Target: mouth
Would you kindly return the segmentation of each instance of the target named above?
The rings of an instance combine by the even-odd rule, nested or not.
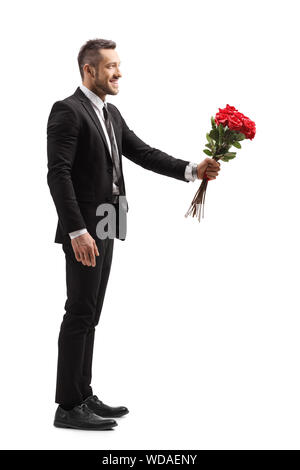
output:
[[[118,85],[118,80],[110,80],[111,83],[115,85]]]

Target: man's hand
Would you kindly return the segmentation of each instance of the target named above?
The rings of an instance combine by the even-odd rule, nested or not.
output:
[[[197,172],[197,178],[199,179],[203,179],[205,172],[207,177],[211,180],[211,179],[215,179],[218,174],[220,170],[220,163],[215,160],[212,158],[206,157],[199,165],[198,163]]]
[[[95,241],[88,232],[70,240],[71,242],[76,259],[78,261],[82,262],[83,265],[96,267],[96,259],[94,255],[99,256],[98,248]]]

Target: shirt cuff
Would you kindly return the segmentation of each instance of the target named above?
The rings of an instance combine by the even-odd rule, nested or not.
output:
[[[189,162],[185,169],[185,173],[184,175],[186,180],[189,181],[195,181],[196,178],[197,180],[197,168],[198,164],[193,162]]]
[[[72,239],[77,237],[87,232],[87,229],[86,228],[82,228],[84,229],[77,230],[69,233],[70,238]]]

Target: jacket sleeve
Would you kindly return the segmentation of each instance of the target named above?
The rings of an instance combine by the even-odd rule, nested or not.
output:
[[[150,146],[144,142],[128,127],[119,110],[114,106],[120,116],[122,125],[122,154],[127,158],[137,164],[148,170],[167,176],[187,182],[189,182],[185,177],[185,170],[190,161],[188,161],[173,157],[158,149]]]
[[[48,166],[47,181],[51,195],[54,201],[63,232],[65,234],[85,227],[85,222],[80,211],[77,201],[71,177],[71,172],[76,152],[78,138],[80,126],[78,118],[75,112],[64,101],[58,101],[53,104],[48,120],[47,127],[47,146]]]

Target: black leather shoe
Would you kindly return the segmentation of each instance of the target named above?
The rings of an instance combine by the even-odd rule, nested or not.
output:
[[[120,417],[128,413],[129,411],[125,406],[113,407],[111,407],[105,404],[101,401],[100,401],[96,395],[92,395],[90,396],[84,400],[84,402],[93,412],[99,416],[104,417]]]
[[[86,430],[108,430],[115,426],[119,423],[112,419],[103,419],[92,411],[85,403],[83,403],[75,407],[70,410],[65,410],[59,406],[58,407],[55,414],[54,426],[62,428],[68,428]]]

